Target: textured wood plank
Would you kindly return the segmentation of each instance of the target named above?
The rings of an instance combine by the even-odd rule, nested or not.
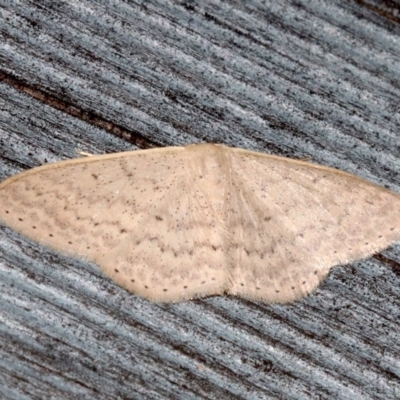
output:
[[[280,1],[276,2],[162,1],[131,2],[113,1],[68,1],[64,2],[0,1],[0,180],[36,165],[77,156],[77,150],[99,153],[135,148],[209,141],[294,157],[311,157],[313,161],[346,170],[400,192],[399,35],[398,6],[375,1]],[[311,297],[289,306],[267,305],[222,296],[170,306],[149,303],[124,291],[102,276],[96,266],[56,254],[0,225],[0,396],[6,399],[43,398],[152,398],[262,399],[269,398],[302,399],[365,399],[370,398],[393,399],[400,398],[400,249],[398,245],[368,260],[337,268]]]

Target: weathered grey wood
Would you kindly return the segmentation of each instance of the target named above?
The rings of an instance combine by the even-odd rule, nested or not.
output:
[[[0,1],[0,180],[36,165],[78,156],[77,150],[99,153],[159,145],[175,145],[209,140],[291,157],[311,157],[313,161],[352,172],[400,192],[400,119],[398,108],[400,97],[400,29],[395,2],[391,9],[377,1],[270,1],[263,2],[171,1],[124,2],[120,1]],[[266,305],[221,296],[174,305],[156,305],[131,295],[102,276],[97,266],[54,253],[0,225],[0,397],[6,399],[146,398],[217,399],[334,399],[400,399],[400,246],[396,246],[368,260],[336,268],[319,290],[308,298],[292,305]]]

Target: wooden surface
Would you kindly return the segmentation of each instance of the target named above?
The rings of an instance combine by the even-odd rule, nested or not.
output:
[[[260,1],[157,1],[0,1],[0,180],[31,167],[79,156],[78,152],[105,153],[129,149],[203,142],[214,142],[297,158],[310,158],[313,162],[343,169],[400,192],[400,4],[396,2],[334,0]],[[0,225],[0,398],[9,399],[400,399],[400,245],[364,261],[335,268],[321,287],[308,298],[291,305],[269,305],[222,296],[170,305],[153,304],[127,293],[102,275],[97,266],[54,253]]]

